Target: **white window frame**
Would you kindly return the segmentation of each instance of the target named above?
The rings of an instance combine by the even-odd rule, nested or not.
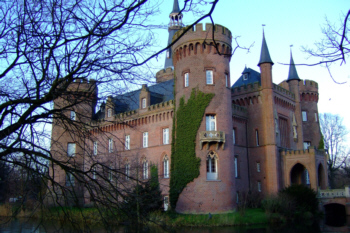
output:
[[[98,143],[99,142],[95,141],[93,143],[93,155],[95,155],[95,157],[98,153]]]
[[[125,138],[125,150],[130,150],[130,135],[126,135]]]
[[[108,149],[109,153],[112,153],[113,151],[113,139],[111,138],[109,138],[108,143]]]
[[[213,70],[206,70],[206,84],[209,85],[213,85],[214,83]]]
[[[73,174],[69,172],[67,172],[66,175],[66,186],[69,186],[74,187],[75,185],[75,178]]]
[[[261,172],[261,166],[260,162],[258,162],[256,163],[257,167],[257,172]]]
[[[238,178],[238,158],[236,155],[234,159],[235,173],[235,178]]]
[[[248,74],[246,73],[244,74],[243,75],[243,79],[244,81],[248,80]]]
[[[163,144],[165,145],[169,144],[169,128],[164,128],[163,131]]]
[[[259,132],[257,128],[255,131],[256,136],[255,134],[256,138],[256,146],[260,146],[259,137]]]
[[[142,98],[141,102],[142,100],[142,107],[143,109],[146,108],[146,102],[147,104],[146,99],[147,98]]]
[[[125,166],[125,179],[128,180],[130,179],[130,165],[128,162]]]
[[[217,127],[216,126],[216,115],[211,114],[207,114],[209,115],[206,115],[206,131],[216,131]]]
[[[148,132],[143,132],[143,148],[147,148],[148,146]]]
[[[307,112],[306,111],[302,111],[302,121],[305,122],[307,121]]]
[[[189,85],[189,73],[185,73],[184,76],[184,87],[188,87]]]
[[[68,143],[67,146],[67,156],[70,157],[75,157],[76,151],[76,144],[74,143]]]
[[[111,117],[112,115],[112,109],[109,108],[107,111],[107,117]]]
[[[217,167],[217,160],[214,156],[212,159],[209,155],[207,158],[206,164],[207,162],[207,168],[206,166],[207,172],[207,180],[217,180],[218,176]],[[212,164],[215,163],[214,165]]]
[[[148,172],[149,174],[148,167],[148,162],[146,161],[144,161],[142,165],[143,169],[143,179],[148,179]]]
[[[166,155],[163,161],[163,172],[164,178],[169,178],[169,159],[167,157]]]
[[[70,111],[70,119],[73,121],[77,120],[76,119],[76,115],[75,111]]]

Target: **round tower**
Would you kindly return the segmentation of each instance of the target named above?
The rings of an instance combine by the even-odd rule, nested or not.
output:
[[[192,91],[202,92],[206,94],[213,93],[214,96],[205,110],[196,136],[195,145],[195,156],[200,159],[199,176],[189,183],[181,192],[176,204],[176,211],[181,212],[203,213],[228,211],[234,209],[235,205],[235,177],[234,152],[232,134],[232,114],[230,80],[230,70],[229,65],[231,54],[231,43],[232,39],[231,32],[226,28],[220,25],[214,25],[214,32],[213,25],[209,24],[204,25],[197,24],[183,35],[173,46],[173,60],[175,75],[175,89],[176,111],[180,108],[180,99],[183,98],[185,105],[191,96]],[[174,35],[173,41],[177,39],[183,32],[187,28],[183,28]],[[176,138],[175,143],[184,143],[181,138]],[[175,127],[178,127],[176,122]]]

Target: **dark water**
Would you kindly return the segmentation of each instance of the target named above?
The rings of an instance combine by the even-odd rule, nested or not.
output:
[[[95,228],[76,229],[69,227],[60,227],[58,223],[53,223],[33,221],[22,219],[13,219],[5,223],[3,220],[0,229],[0,233],[33,233],[31,232],[40,233],[67,233],[80,232],[103,233],[111,232],[122,233],[131,233],[135,232],[146,233],[161,233],[165,232],[176,233],[296,233],[294,232],[302,233],[331,232],[350,232],[350,216],[348,216],[345,223],[341,226],[332,226],[325,224],[325,220],[318,222],[312,222],[300,224],[296,223],[286,225],[264,226],[227,227],[202,227],[196,228],[192,227],[172,229],[165,230],[159,227],[145,228],[137,228],[129,226],[123,226],[116,228],[106,229],[101,227]]]

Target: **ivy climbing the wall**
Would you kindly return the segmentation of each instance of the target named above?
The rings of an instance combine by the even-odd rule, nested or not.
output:
[[[200,158],[196,157],[195,146],[196,148],[196,135],[202,121],[205,110],[214,96],[213,93],[206,94],[196,89],[192,89],[192,93],[186,104],[183,96],[180,100],[179,106],[176,112],[173,128],[172,141],[171,166],[170,193],[170,203],[173,210],[175,208],[179,196],[188,183],[189,183],[199,176]]]

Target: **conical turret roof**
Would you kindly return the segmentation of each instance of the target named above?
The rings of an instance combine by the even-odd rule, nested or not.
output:
[[[290,59],[289,72],[287,82],[293,80],[300,80],[300,79],[297,72],[293,58],[292,54],[292,50],[290,54]]]
[[[263,37],[261,51],[260,60],[258,64],[259,67],[261,65],[259,64],[266,63],[271,63],[272,65],[275,63],[273,63],[271,58],[269,52],[265,38],[264,31],[263,32]]]

